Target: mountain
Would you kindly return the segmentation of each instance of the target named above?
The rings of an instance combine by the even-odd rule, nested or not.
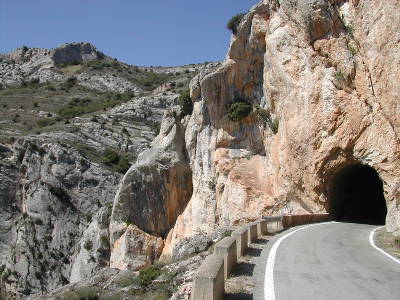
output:
[[[177,105],[180,93],[188,88],[189,80],[202,70],[213,70],[219,63],[196,64],[179,67],[141,67],[128,65],[106,56],[89,43],[71,43],[50,50],[24,47],[0,56],[0,80],[2,87],[0,94],[0,198],[1,205],[0,220],[2,227],[0,235],[0,256],[2,279],[2,286],[10,297],[23,298],[35,294],[44,294],[58,287],[91,275],[101,268],[109,265],[110,251],[108,226],[114,197],[121,178],[140,153],[150,147],[152,141],[158,133],[163,114]]]
[[[25,84],[21,80],[0,92],[0,98],[9,101],[1,128],[5,142],[1,145],[0,192],[3,210],[0,215],[1,231],[2,288],[13,297],[39,299],[68,299],[93,296],[136,299],[189,299],[193,272],[207,253],[209,246],[237,225],[268,215],[330,212],[333,217],[344,216],[355,222],[361,214],[381,214],[388,232],[400,236],[399,184],[400,172],[400,122],[398,108],[400,67],[398,1],[279,0],[263,0],[244,15],[235,18],[231,42],[225,62],[182,67],[183,72],[160,68],[143,68],[128,66],[103,57],[93,50],[85,63],[82,54],[78,64],[54,66],[65,77],[46,83],[42,81]],[[17,107],[27,88],[40,91],[39,96],[32,92],[25,98],[41,100],[51,120],[45,127],[28,129],[20,116],[29,109]],[[119,92],[101,90],[92,83],[85,87],[85,79],[106,74],[127,80],[143,91],[130,89]],[[142,82],[150,74],[158,84]],[[158,132],[152,131],[150,124],[161,124]],[[106,110],[92,111],[92,102]],[[184,91],[190,75],[190,94]],[[369,179],[364,170],[374,173],[374,180]],[[55,109],[45,105],[49,102],[58,104]],[[167,265],[159,265],[158,258]]]

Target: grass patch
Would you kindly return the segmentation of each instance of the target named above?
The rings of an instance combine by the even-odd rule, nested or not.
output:
[[[344,75],[341,71],[337,71],[336,73],[335,71],[334,78],[339,81],[343,81],[345,80],[345,76]]]
[[[98,111],[104,111],[110,107],[114,107],[122,103],[129,101],[135,95],[131,93],[126,93],[124,94],[109,94],[109,98],[103,101],[94,101],[88,98],[77,98],[79,97],[74,98],[69,102],[67,106],[63,107],[58,110],[58,114],[62,117],[68,119],[72,118],[86,114],[91,113]]]
[[[41,128],[53,125],[58,122],[56,118],[44,118],[46,119],[41,119],[37,121],[37,125]]]
[[[99,158],[99,153],[96,149],[85,144],[75,143],[70,145],[77,150],[81,155],[94,162],[100,163],[101,161]]]
[[[82,69],[82,65],[78,64],[79,65],[73,65],[62,67],[61,71],[65,74],[68,74],[77,73]]]
[[[121,275],[116,279],[115,279],[114,283],[120,287],[124,288],[132,285],[137,284],[137,276],[134,275],[130,273],[129,274],[125,274]]]

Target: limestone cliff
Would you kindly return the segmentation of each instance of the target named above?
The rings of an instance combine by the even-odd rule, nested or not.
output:
[[[400,235],[400,135],[400,88],[397,83],[400,76],[400,33],[399,0],[382,1],[265,0],[253,7],[243,19],[236,35],[234,35],[224,64],[212,74],[201,74],[192,81],[191,88],[194,111],[186,127],[185,140],[193,176],[193,194],[187,206],[168,235],[163,254],[170,256],[174,246],[183,238],[202,232],[211,233],[218,226],[237,223],[257,218],[261,215],[272,215],[284,213],[313,213],[329,211],[329,183],[333,175],[345,166],[358,162],[374,168],[382,181],[387,208],[386,229]],[[239,122],[230,120],[227,115],[227,106],[237,98],[244,99],[253,106],[253,113]]]

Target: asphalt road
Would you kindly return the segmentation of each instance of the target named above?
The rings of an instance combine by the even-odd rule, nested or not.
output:
[[[385,256],[370,245],[369,240],[370,232],[378,226],[346,223],[327,223],[298,230],[285,238],[286,232],[272,240],[261,256],[255,274],[259,273],[254,295],[256,300],[310,300],[314,299],[323,300],[327,299],[374,300],[380,299],[389,300],[400,300],[400,264]],[[275,247],[275,259],[271,264],[271,255],[274,251]],[[266,266],[269,258],[269,267]]]

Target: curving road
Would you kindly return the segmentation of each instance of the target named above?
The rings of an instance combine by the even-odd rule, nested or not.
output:
[[[273,238],[262,254],[256,268],[256,288],[254,294],[255,300],[310,300],[314,299],[323,300],[328,299],[375,300],[380,299],[385,300],[400,299],[400,263],[389,258],[371,246],[369,240],[370,232],[378,226],[347,223],[324,223],[297,228]]]

